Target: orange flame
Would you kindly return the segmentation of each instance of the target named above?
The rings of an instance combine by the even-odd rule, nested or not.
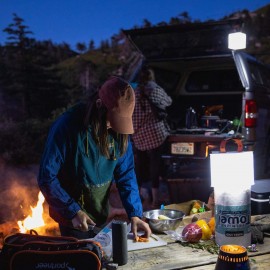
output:
[[[36,207],[34,207],[30,206],[32,211],[32,214],[28,215],[24,220],[20,221],[17,222],[18,225],[21,233],[24,233],[32,229],[38,228],[44,226],[45,224],[43,217],[43,204],[45,200],[45,199],[41,192],[39,192],[38,197],[38,201]]]

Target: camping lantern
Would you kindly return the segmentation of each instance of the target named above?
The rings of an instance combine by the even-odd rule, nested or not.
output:
[[[211,172],[211,186],[214,187],[215,205],[215,219],[216,223],[215,234],[216,243],[219,245],[234,244],[240,245],[246,247],[251,244],[251,231],[250,225],[251,209],[250,190],[251,186],[254,182],[253,152],[249,151],[247,152],[229,152],[221,153],[221,152],[210,154]]]
[[[220,247],[218,258],[216,265],[215,270],[242,270],[240,269],[250,270],[250,266],[247,252],[246,248],[238,245],[224,245]]]
[[[228,35],[228,48],[234,50],[245,49],[246,47],[246,34],[241,32],[236,32]]]

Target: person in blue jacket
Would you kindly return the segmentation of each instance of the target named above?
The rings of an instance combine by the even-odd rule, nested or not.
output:
[[[131,227],[135,238],[139,230],[144,231],[146,238],[150,236],[151,230],[148,224],[141,219],[143,210],[134,169],[134,158],[129,134],[133,133],[132,115],[134,110],[135,102],[134,90],[126,81],[119,77],[113,76],[105,82],[91,99],[88,104],[80,103],[63,113],[51,126],[41,161],[38,176],[38,185],[48,203],[50,215],[58,224],[62,236],[71,236],[81,239],[94,237],[93,232],[87,229],[89,225],[96,225],[101,227],[105,225],[109,211],[109,196],[111,184],[115,181],[124,207],[131,222]]]

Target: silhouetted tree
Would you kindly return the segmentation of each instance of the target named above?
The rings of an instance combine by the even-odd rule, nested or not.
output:
[[[81,42],[78,42],[76,45],[76,49],[81,53],[85,52],[86,51],[86,47],[85,43]]]
[[[178,16],[182,24],[183,23],[188,23],[192,22],[191,18],[188,13],[189,12],[183,11],[185,12],[180,13]]]
[[[29,111],[27,105],[29,98],[29,87],[31,78],[33,74],[34,68],[31,62],[31,57],[30,50],[34,44],[35,40],[28,37],[28,35],[33,33],[29,30],[26,29],[30,28],[24,24],[24,20],[15,14],[13,14],[13,23],[9,24],[9,26],[2,31],[6,32],[8,35],[6,45],[6,55],[4,61],[6,68],[7,73],[6,84],[4,95],[11,97],[13,97],[13,103],[18,105],[16,106],[22,110],[16,113],[21,116],[25,117],[29,116]]]
[[[151,22],[149,20],[145,19],[143,21],[143,28],[147,28],[152,26]]]
[[[180,24],[180,19],[177,17],[172,17],[170,20],[169,24],[172,25]]]
[[[103,53],[108,53],[110,48],[110,45],[108,40],[103,40],[102,42],[101,40],[100,49]]]
[[[88,51],[89,50],[90,51],[95,49],[95,45],[94,40],[91,39],[89,43]]]
[[[7,108],[6,113],[9,118],[19,121],[31,118],[45,118],[49,116],[52,110],[64,105],[66,101],[64,92],[65,90],[59,78],[57,78],[57,73],[52,68],[48,68],[52,61],[48,63],[49,58],[46,50],[44,44],[36,42],[36,40],[27,36],[32,33],[24,23],[24,20],[13,13],[13,22],[4,30],[8,35],[4,54],[2,54],[2,67],[5,73],[0,75],[0,84],[2,88],[2,93],[3,97],[7,102]],[[54,45],[48,44],[51,50]]]
[[[22,50],[28,48],[31,43],[30,41],[34,41],[28,37],[29,34],[33,34],[33,32],[26,29],[29,29],[29,27],[25,25],[24,24],[24,20],[18,16],[17,15],[16,13],[13,13],[13,23],[9,24],[3,31],[7,33],[8,35],[6,45],[9,46],[14,46],[19,48]]]

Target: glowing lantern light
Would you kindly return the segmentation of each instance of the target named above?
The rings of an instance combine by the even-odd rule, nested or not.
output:
[[[234,50],[245,49],[246,47],[246,34],[241,32],[236,32],[228,35],[228,48]]]
[[[250,190],[251,186],[254,182],[253,152],[230,152],[226,153],[218,153],[210,154],[211,172],[211,186],[214,187],[215,205],[215,218],[216,222],[215,235],[217,245],[236,244],[246,247],[251,244],[251,238],[250,223],[251,211]]]

